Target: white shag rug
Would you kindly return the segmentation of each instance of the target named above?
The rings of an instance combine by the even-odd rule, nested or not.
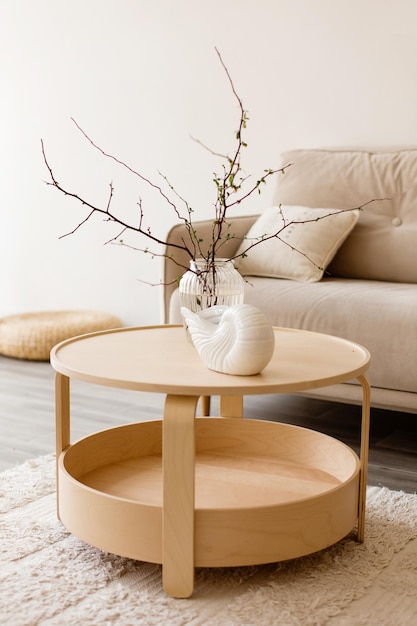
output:
[[[389,626],[416,626],[417,616],[417,496],[375,487],[369,488],[365,543],[357,544],[353,534],[334,546],[308,557],[270,565],[233,568],[197,569],[194,595],[185,600],[168,598],[161,589],[161,566],[139,562],[102,552],[73,537],[55,518],[55,462],[52,454],[25,463],[0,475],[0,623],[4,626],[66,625],[171,626]]]

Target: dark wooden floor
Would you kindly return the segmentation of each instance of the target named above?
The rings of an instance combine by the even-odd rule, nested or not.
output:
[[[22,361],[0,356],[0,472],[29,458],[53,452],[55,445],[54,400],[54,372],[48,363]],[[417,492],[417,415],[373,409],[371,413],[371,436],[368,483],[411,492]],[[72,441],[106,427],[147,419],[159,419],[162,414],[164,399],[163,395],[112,389],[71,381]],[[245,416],[292,423],[325,432],[343,441],[358,451],[360,420],[360,407],[287,395],[245,397]],[[213,414],[219,404],[213,399]]]

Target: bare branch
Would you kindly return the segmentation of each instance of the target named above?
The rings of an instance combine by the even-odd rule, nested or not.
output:
[[[273,175],[286,172],[291,163],[279,168],[264,169],[262,174],[253,183],[245,172],[241,163],[243,150],[247,145],[243,137],[249,118],[226,65],[218,49],[214,48],[225,73],[233,95],[238,105],[239,113],[234,148],[231,156],[222,154],[210,148],[198,139],[191,138],[198,144],[214,156],[222,160],[220,174],[213,172],[213,180],[216,190],[212,228],[209,241],[203,242],[199,237],[193,222],[194,211],[185,198],[178,192],[165,175],[158,173],[168,188],[166,192],[161,186],[117,157],[107,152],[92,140],[79,124],[71,117],[74,124],[88,142],[103,156],[115,162],[159,194],[185,228],[184,235],[180,243],[169,243],[162,237],[153,234],[149,226],[145,225],[145,215],[141,197],[138,202],[138,214],[136,225],[119,218],[113,206],[114,187],[112,181],[109,186],[109,194],[105,207],[99,206],[86,200],[78,194],[69,191],[58,182],[47,159],[44,144],[41,139],[43,157],[51,179],[45,183],[51,185],[66,196],[73,198],[86,208],[88,214],[73,230],[60,237],[65,237],[76,232],[96,214],[102,215],[106,221],[116,223],[120,229],[117,235],[108,239],[107,244],[122,245],[136,251],[167,259],[174,263],[182,270],[189,270],[176,260],[169,249],[184,251],[189,259],[204,258],[209,268],[214,272],[216,259],[223,245],[235,237],[230,231],[231,226],[228,211],[244,202],[256,192],[261,193],[262,188]],[[277,232],[259,237],[254,241],[247,240],[248,244],[243,252],[231,258],[244,257],[254,247],[273,238],[278,239],[303,256],[309,258],[304,252],[295,248],[282,238],[282,232],[291,225],[324,219],[334,214],[329,211],[328,215],[304,221],[286,221],[281,211],[283,226]],[[144,237],[153,245],[164,246],[165,253],[150,251],[148,247],[138,247],[125,243],[122,238],[127,232]],[[371,200],[358,209],[376,200]],[[345,209],[340,212],[355,210]]]
[[[87,221],[91,218],[95,211],[95,209],[93,209],[84,220],[83,220],[71,231],[59,236],[59,239],[62,239],[77,232]]]
[[[103,244],[106,245],[116,243],[121,243],[122,241],[120,239],[127,230],[125,227],[118,233],[118,234],[107,241]]]
[[[116,241],[116,237],[114,240],[109,240],[109,244],[119,246],[138,252],[150,255],[152,259],[153,258],[161,258],[166,259],[172,262],[179,268],[184,271],[189,271],[190,267],[180,263],[175,259],[173,255],[165,253],[160,253],[153,251],[148,248],[141,248],[127,243],[122,240],[120,241]],[[160,284],[165,284],[163,283],[157,283]],[[144,280],[140,282],[145,282]],[[170,282],[166,284],[171,284]]]
[[[114,214],[110,212],[109,207],[110,200],[113,194],[113,190],[111,190],[111,195],[105,209],[93,205],[89,202],[82,198],[77,194],[68,191],[59,184],[53,173],[46,156],[43,140],[41,140],[43,157],[46,165],[50,173],[52,182],[47,182],[48,185],[51,185],[67,196],[71,197],[77,200],[83,205],[87,207],[91,210],[87,217],[80,222],[72,231],[65,234],[59,238],[62,238],[74,233],[92,217],[96,213],[106,216],[109,220],[118,224],[128,231],[134,232],[144,236],[150,239],[154,242],[163,246],[167,245],[166,241],[153,235],[148,229],[144,230],[141,225],[137,226],[134,226],[127,223]],[[194,258],[191,252],[188,247],[175,244],[169,244],[173,247],[183,250],[188,254],[190,258]]]
[[[108,201],[106,210],[109,214],[110,210],[110,206],[113,196],[114,187],[112,181],[109,186],[110,188],[109,198]]]
[[[139,172],[134,169],[122,160],[111,154],[105,151],[93,141],[90,137],[77,122],[73,117],[71,119],[77,128],[92,146],[104,156],[114,161],[157,191],[162,197],[171,207],[174,211],[179,219],[185,221],[185,218],[180,213],[177,207],[164,192],[161,187]]]
[[[293,225],[312,223],[343,213],[355,211],[361,211],[366,206],[376,201],[386,200],[388,198],[377,198],[368,201],[359,206],[346,209],[341,209],[337,211],[330,211],[327,214],[304,220],[292,220],[286,221],[281,205],[278,208],[283,221],[283,226],[277,231],[273,233],[266,233],[255,238],[254,239],[246,237],[242,238],[242,241],[253,241],[240,253],[230,258],[234,260],[238,258],[244,258],[251,249],[266,241],[273,239],[277,239],[294,251],[300,254],[310,261],[314,265],[316,265],[314,261],[305,253],[291,245],[289,242],[282,239],[280,235],[288,228]]]
[[[196,143],[202,147],[208,152],[214,156],[227,160],[227,155],[222,154],[215,151],[209,147],[200,140],[191,135],[190,134],[190,138]]]

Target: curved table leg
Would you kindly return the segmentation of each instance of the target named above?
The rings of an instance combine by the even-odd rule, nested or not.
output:
[[[70,444],[70,381],[68,377],[57,372],[55,376],[55,404],[56,426],[56,458],[57,504],[57,516],[60,520],[59,507],[59,481],[58,462],[61,454]]]
[[[359,491],[358,531],[357,539],[360,543],[364,541],[365,520],[366,498],[367,475],[368,467],[369,439],[370,421],[370,387],[366,377],[362,375],[357,378],[363,389],[362,408],[361,439],[360,457],[361,463],[361,469]]]
[[[220,396],[220,417],[243,417],[243,396]]]
[[[185,598],[192,594],[194,583],[194,491],[195,459],[195,414],[199,397],[167,395],[165,406],[163,424],[163,515],[162,526],[163,530],[162,543],[163,586],[166,593],[172,597]]]

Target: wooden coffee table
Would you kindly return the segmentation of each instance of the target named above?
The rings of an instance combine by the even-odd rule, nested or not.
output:
[[[51,351],[51,363],[56,372],[57,495],[59,518],[74,535],[103,550],[144,561],[162,563],[164,590],[172,597],[189,597],[193,592],[195,566],[234,566],[274,562],[312,553],[337,542],[358,526],[357,541],[364,540],[365,506],[369,433],[370,388],[365,375],[370,359],[368,351],[355,343],[324,334],[281,328],[274,329],[276,341],[274,357],[262,373],[255,376],[231,376],[210,371],[203,365],[181,326],[159,326],[111,330],[78,337],[60,343]],[[243,395],[297,392],[344,382],[357,378],[363,389],[360,459],[348,446],[324,434],[288,424],[237,418],[243,417]],[[162,420],[138,422],[95,433],[71,445],[70,441],[70,377],[98,385],[167,394]],[[220,417],[196,417],[198,399],[209,396],[220,396]]]

